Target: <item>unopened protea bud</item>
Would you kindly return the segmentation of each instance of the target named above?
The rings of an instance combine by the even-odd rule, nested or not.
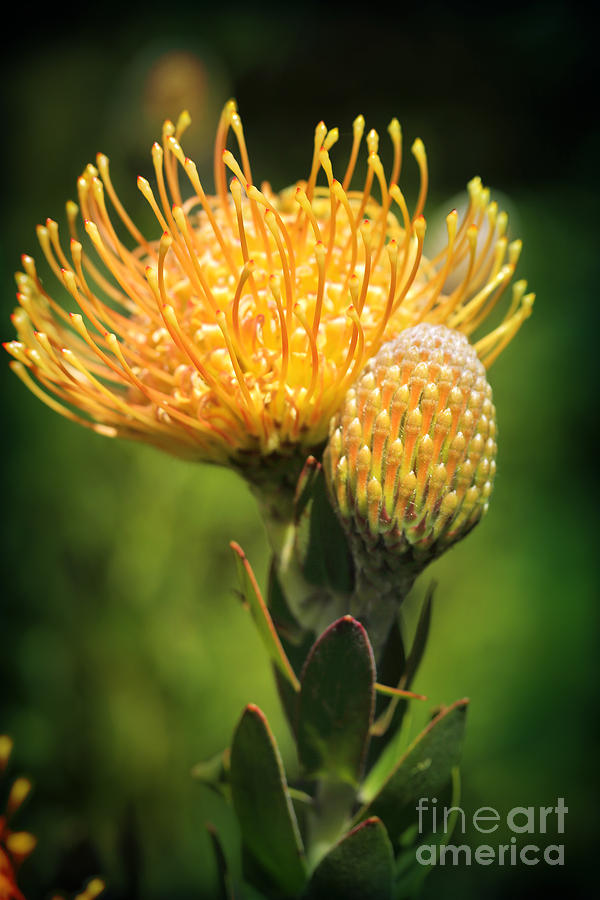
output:
[[[423,323],[404,331],[396,339],[384,344],[346,395],[344,403],[331,425],[330,437],[323,461],[332,499],[354,549],[359,577],[386,592],[386,586],[404,594],[422,567],[471,530],[487,509],[495,471],[496,441],[495,409],[484,366],[463,333],[442,326]]]

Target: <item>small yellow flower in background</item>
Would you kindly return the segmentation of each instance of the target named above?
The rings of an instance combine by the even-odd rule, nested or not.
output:
[[[74,900],[96,900],[105,890],[105,884],[101,879],[93,878],[88,883],[84,889],[74,897]],[[52,897],[52,900],[65,900],[64,895],[57,894]]]
[[[36,847],[37,840],[31,833],[24,831],[15,831],[10,827],[12,819],[31,792],[32,786],[29,778],[19,777],[14,780],[9,791],[4,813],[0,815],[0,900],[26,900],[17,883],[17,877],[20,866],[30,855]],[[92,878],[84,889],[73,900],[96,900],[105,889],[105,883],[100,878]],[[13,741],[9,736],[0,734],[0,778],[5,774],[13,748]],[[51,900],[65,900],[59,895],[55,895]]]
[[[17,885],[17,872],[20,865],[34,850],[36,843],[35,837],[28,832],[11,830],[10,825],[12,818],[31,791],[31,783],[27,778],[19,777],[13,783],[9,792],[4,813],[0,815],[0,900],[25,900]],[[13,745],[11,738],[6,735],[0,735],[0,777],[5,772],[12,751]]]
[[[443,324],[469,335],[483,322],[513,277],[521,244],[507,241],[507,216],[499,210],[478,178],[469,183],[469,206],[461,222],[455,210],[447,216],[448,246],[431,260],[423,254],[426,225],[423,214],[428,178],[424,145],[418,139],[411,147],[421,173],[420,193],[412,213],[398,185],[402,158],[402,132],[395,118],[388,129],[393,147],[392,172],[386,176],[378,152],[379,137],[373,129],[366,136],[368,170],[361,188],[352,189],[353,176],[366,126],[362,115],[355,119],[350,159],[343,173],[335,178],[330,153],[339,133],[320,122],[315,131],[312,161],[307,178],[280,193],[254,183],[240,118],[232,100],[222,114],[215,141],[215,197],[205,193],[194,162],[186,157],[180,141],[190,117],[164,123],[161,143],[153,144],[154,186],[140,176],[137,184],[157,219],[156,233],[144,236],[123,207],[112,184],[107,156],[100,154],[78,179],[79,206],[67,202],[71,246],[60,235],[56,221],[38,227],[38,238],[47,261],[75,305],[69,313],[53,288],[41,282],[33,258],[23,256],[23,271],[17,275],[19,306],[13,316],[18,338],[5,345],[15,360],[11,365],[28,387],[56,411],[103,434],[142,440],[181,457],[225,463],[244,468],[268,456],[302,455],[326,441],[330,418],[338,410],[349,387],[383,343],[420,322]],[[490,365],[529,314],[533,298],[519,280],[502,323],[474,346],[483,364]],[[237,138],[238,158],[225,148],[230,130]],[[86,247],[80,234],[79,213],[83,217]]]

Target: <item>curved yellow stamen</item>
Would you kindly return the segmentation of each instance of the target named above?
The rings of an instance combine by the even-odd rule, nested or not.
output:
[[[22,378],[56,411],[100,431],[149,442],[187,457],[239,464],[257,454],[290,453],[299,442],[302,453],[321,444],[327,435],[328,421],[370,355],[401,330],[422,321],[443,323],[469,334],[479,327],[503,297],[517,265],[521,242],[507,242],[507,220],[478,178],[468,184],[468,207],[460,222],[454,212],[449,216],[447,246],[430,260],[424,255],[425,223],[422,213],[428,186],[427,160],[421,140],[412,145],[420,175],[419,193],[412,217],[398,183],[402,162],[402,131],[396,118],[387,126],[394,154],[388,175],[379,156],[379,135],[359,116],[354,120],[352,147],[342,177],[336,177],[338,129],[316,125],[308,178],[277,194],[266,181],[256,188],[242,123],[234,101],[226,103],[215,140],[215,196],[206,195],[194,164],[180,145],[190,114],[164,123],[160,142],[151,147],[155,189],[141,176],[137,184],[155,218],[155,234],[139,229],[117,196],[106,154],[85,168],[77,182],[78,204],[66,203],[71,248],[62,245],[58,224],[51,218],[36,229],[44,257],[77,312],[69,313],[39,275],[32,257],[25,255],[17,278],[19,310],[13,317],[18,339],[5,344]],[[483,361],[490,366],[530,313],[533,300],[522,280],[516,284],[501,325],[475,345]],[[350,189],[365,137],[367,166],[362,190]],[[237,139],[237,158],[226,148],[230,129]],[[459,425],[454,412],[448,426],[448,440]],[[437,435],[430,449],[442,453]],[[467,500],[456,490],[456,507]],[[228,191],[227,171],[235,175]],[[419,475],[415,489],[425,489]],[[349,461],[348,479],[356,474]]]

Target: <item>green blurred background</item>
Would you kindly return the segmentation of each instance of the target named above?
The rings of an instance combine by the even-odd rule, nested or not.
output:
[[[100,148],[110,156],[121,195],[142,222],[147,215],[134,176],[151,174],[149,148],[163,118],[188,105],[195,119],[185,144],[209,184],[211,144],[220,105],[232,94],[240,103],[255,173],[282,188],[308,170],[314,125],[321,118],[342,128],[338,160],[348,151],[352,120],[359,111],[383,133],[391,116],[399,116],[408,142],[419,134],[427,145],[432,177],[429,214],[446,213],[474,173],[504,194],[525,247],[519,270],[539,296],[533,317],[491,371],[500,426],[499,473],[489,516],[481,527],[434,567],[440,586],[431,640],[417,687],[437,703],[471,696],[462,806],[471,813],[484,804],[505,813],[513,806],[553,805],[561,795],[567,804],[565,866],[451,868],[432,872],[425,896],[462,897],[589,896],[598,828],[595,724],[597,704],[596,460],[592,456],[597,410],[597,207],[593,187],[599,145],[597,117],[585,104],[596,74],[592,22],[564,0],[514,5],[396,5],[394,12],[308,4],[254,7],[237,4],[110,4],[64,19],[54,7],[5,40],[3,52],[4,147],[2,236],[3,336],[12,338],[13,272],[23,251],[40,256],[33,227],[48,215],[63,221],[64,201],[74,195],[76,175]],[[3,584],[0,621],[0,728],[16,739],[14,770],[29,772],[37,787],[18,823],[39,835],[39,847],[23,871],[23,887],[31,900],[56,887],[73,891],[88,874],[104,873],[117,900],[213,897],[215,875],[204,824],[209,819],[221,829],[229,851],[236,853],[235,825],[225,806],[188,776],[193,763],[225,747],[244,704],[253,700],[266,710],[292,769],[291,746],[258,639],[233,593],[235,571],[227,542],[240,542],[263,580],[269,551],[250,492],[231,472],[181,463],[144,447],[105,440],[58,418],[28,393],[3,365]],[[415,192],[414,166],[406,161],[408,193]]]

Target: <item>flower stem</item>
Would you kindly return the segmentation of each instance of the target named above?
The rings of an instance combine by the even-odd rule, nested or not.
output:
[[[343,834],[350,819],[352,810],[356,795],[353,786],[345,782],[323,778],[319,783],[313,811],[310,819],[307,858],[309,869],[313,870],[331,847]]]

